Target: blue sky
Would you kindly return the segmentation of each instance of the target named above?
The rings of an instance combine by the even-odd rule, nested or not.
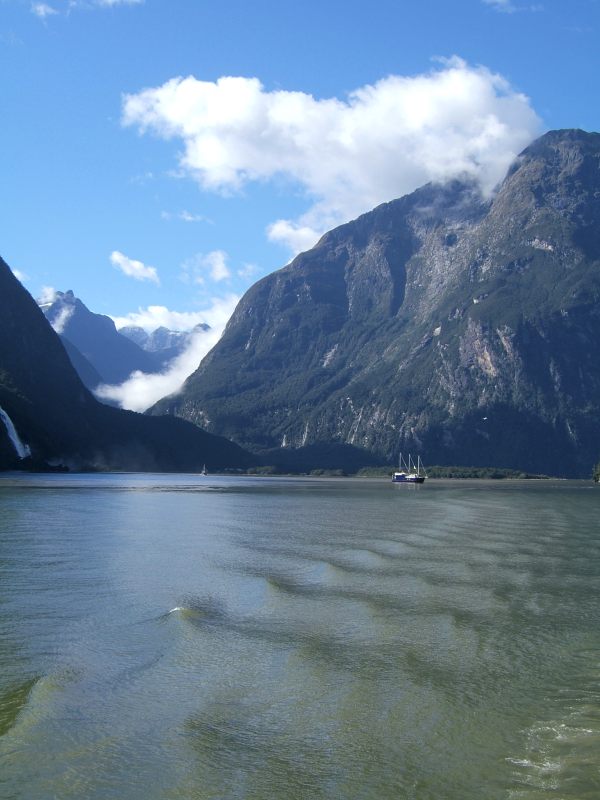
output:
[[[523,2],[503,0],[405,1],[306,0],[302,3],[269,0],[137,0],[0,0],[0,56],[2,193],[0,252],[36,297],[44,287],[73,290],[92,310],[120,317],[143,310],[137,321],[186,325],[202,313],[219,327],[237,298],[256,279],[287,263],[296,249],[308,246],[325,229],[432,179],[443,179],[456,171],[473,172],[487,191],[513,155],[541,131],[564,126],[600,130],[598,95],[600,4],[597,0]]]

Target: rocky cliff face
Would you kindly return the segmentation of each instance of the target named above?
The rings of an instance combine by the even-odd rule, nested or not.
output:
[[[483,198],[473,184],[430,185],[377,209],[325,235],[316,247],[253,286],[242,299],[221,340],[188,381],[182,395],[162,400],[156,410],[176,414],[255,449],[288,451],[331,442],[354,447],[379,460],[393,462],[399,450],[418,452],[429,462],[524,468],[554,474],[588,474],[600,447],[600,134],[557,130],[540,138],[520,155],[493,199]]]
[[[179,420],[161,418],[154,419],[104,406],[94,399],[78,377],[60,340],[33,299],[21,285],[4,262],[0,258],[0,407],[6,412],[24,444],[31,449],[30,467],[40,467],[49,464],[61,464],[74,468],[198,471],[205,462],[210,468],[243,467],[251,462],[249,455],[232,443]],[[5,425],[0,422],[0,470],[24,465],[17,457]]]

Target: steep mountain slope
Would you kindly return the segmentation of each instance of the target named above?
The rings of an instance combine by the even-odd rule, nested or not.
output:
[[[163,418],[155,419],[105,406],[96,401],[79,379],[62,344],[41,311],[4,262],[0,258],[0,405],[12,420],[21,439],[31,447],[33,463],[53,462],[75,467],[87,466],[105,469],[198,471],[204,462],[211,468],[242,467],[252,462],[250,456],[232,443],[207,433],[183,421]],[[12,468],[17,461],[4,424],[0,424],[0,469]]]
[[[359,448],[381,461],[394,461],[399,450],[419,451],[428,462],[504,466],[565,475],[588,474],[600,448],[600,134],[571,130],[546,133],[519,156],[493,199],[483,199],[473,184],[429,185],[326,234],[316,247],[253,286],[241,300],[222,338],[187,382],[183,394],[161,401],[153,411],[178,415],[254,449],[283,448],[289,462],[297,448],[335,443]]]
[[[113,321],[109,317],[91,312],[70,290],[66,292],[57,292],[52,302],[40,305],[51,325],[80,352],[99,374],[104,382],[112,384],[122,383],[135,370],[150,373],[159,371],[163,365],[162,359],[153,353],[147,352],[128,338],[118,332]]]

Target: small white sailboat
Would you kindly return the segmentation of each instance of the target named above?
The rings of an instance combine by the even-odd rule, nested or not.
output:
[[[203,476],[207,476],[208,474],[207,467],[206,469],[206,464],[203,464],[203,467],[200,473]]]
[[[411,454],[408,455],[408,460],[406,463],[400,453],[399,462],[399,466],[398,470],[393,472],[392,477],[392,482],[417,484],[424,483],[427,475],[419,455],[416,462],[413,460]]]

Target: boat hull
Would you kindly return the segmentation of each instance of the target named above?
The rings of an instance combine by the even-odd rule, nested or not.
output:
[[[392,482],[403,483],[423,484],[425,480],[425,477],[416,475],[392,474]]]

